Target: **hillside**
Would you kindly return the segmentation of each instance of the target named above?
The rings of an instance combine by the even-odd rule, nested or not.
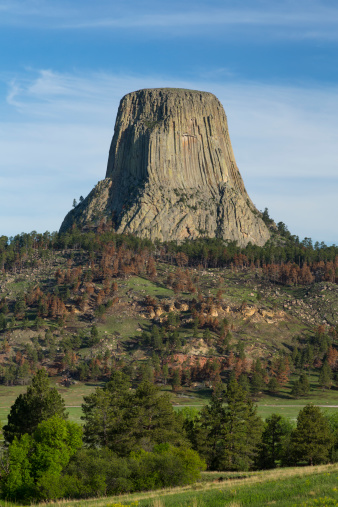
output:
[[[263,383],[252,391],[274,394],[288,384],[291,375],[304,370],[319,375],[324,360],[328,358],[333,378],[337,368],[337,324],[338,292],[337,279],[331,268],[337,270],[337,248],[331,247],[318,249],[287,243],[241,249],[232,243],[204,241],[180,245],[153,243],[130,236],[118,236],[104,229],[94,233],[81,233],[76,230],[66,235],[22,235],[2,245],[2,260],[0,316],[1,340],[1,382],[6,386],[27,384],[35,370],[42,366],[66,385],[78,381],[103,381],[109,378],[112,369],[125,369],[134,381],[146,378],[166,387],[171,384],[174,393],[200,391],[228,378],[232,371],[245,383],[252,383],[254,372],[259,373]],[[291,250],[300,263],[277,261],[279,255],[290,255]],[[277,378],[277,386],[269,391],[268,385],[272,378]],[[269,263],[268,255],[272,256],[275,262]]]

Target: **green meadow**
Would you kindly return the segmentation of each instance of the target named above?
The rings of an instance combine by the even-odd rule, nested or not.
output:
[[[185,487],[113,497],[98,498],[87,500],[69,501],[65,500],[48,504],[57,507],[120,507],[124,506],[137,507],[238,507],[246,506],[259,507],[270,505],[281,507],[293,507],[338,506],[338,464],[312,467],[290,468],[259,472],[247,473],[234,473],[206,472],[200,482]],[[2,507],[13,507],[20,504],[2,503]]]

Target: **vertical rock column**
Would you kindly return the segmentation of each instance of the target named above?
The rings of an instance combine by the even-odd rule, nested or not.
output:
[[[98,220],[113,220],[114,229],[120,233],[132,233],[152,239],[169,240],[181,240],[207,236],[235,240],[242,246],[250,242],[263,245],[269,237],[269,233],[258,212],[249,198],[235,160],[230,140],[225,112],[219,100],[211,93],[180,89],[145,89],[128,94],[121,100],[109,154],[106,176],[80,205],[69,213],[60,228],[65,231],[74,221],[81,226],[97,224]]]

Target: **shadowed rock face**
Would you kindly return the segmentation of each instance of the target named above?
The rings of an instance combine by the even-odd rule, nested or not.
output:
[[[109,155],[106,178],[99,182],[87,198],[66,216],[60,231],[66,231],[74,222],[81,226],[96,225],[101,220],[111,220],[117,233],[132,233],[152,239],[169,240],[181,240],[203,236],[237,240],[241,246],[250,242],[261,245],[269,239],[270,234],[248,195],[236,164],[229,136],[226,116],[219,100],[211,93],[179,89],[145,89],[126,95],[120,103]]]

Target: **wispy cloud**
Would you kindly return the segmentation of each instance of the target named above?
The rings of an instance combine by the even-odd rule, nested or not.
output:
[[[20,25],[38,27],[42,29],[84,30],[91,29],[108,29],[146,31],[146,37],[159,36],[166,36],[174,30],[176,36],[184,37],[189,36],[190,31],[198,29],[214,34],[226,27],[229,31],[222,31],[222,37],[234,36],[232,29],[239,30],[248,38],[253,30],[258,36],[261,29],[271,37],[278,37],[337,39],[338,5],[321,0],[300,0],[296,2],[288,0],[252,1],[238,1],[234,8],[234,2],[224,1],[196,2],[190,1],[182,2],[174,1],[169,4],[160,4],[156,1],[129,0],[122,3],[100,0],[94,3],[88,0],[83,0],[80,4],[64,1],[28,0],[21,2],[13,1],[0,3],[0,9],[5,15],[0,18],[0,24]]]
[[[213,26],[236,26],[281,27],[285,26],[292,27],[300,26],[304,27],[313,25],[317,26],[323,24],[331,26],[335,26],[338,20],[338,8],[317,8],[304,10],[297,8],[293,8],[287,11],[282,8],[253,9],[249,7],[245,9],[217,9],[208,7],[200,10],[181,10],[181,12],[152,14],[117,16],[105,18],[99,18],[83,21],[77,21],[66,24],[65,27],[74,28],[103,27],[129,28],[144,27],[160,27],[158,28],[190,26],[194,27]]]
[[[221,100],[227,113],[234,152],[248,191],[258,208],[268,207],[273,217],[288,224],[291,230],[302,237],[306,235],[321,240],[337,242],[336,199],[338,192],[338,150],[336,141],[338,137],[338,90],[334,88],[272,86],[260,83],[231,81],[225,84],[200,77],[192,82],[170,79],[159,76],[148,76],[101,74],[64,74],[43,70],[36,74],[32,72],[9,83],[8,108],[16,113],[16,121],[0,122],[0,150],[2,154],[0,173],[8,175],[1,182],[0,214],[9,234],[17,226],[10,219],[21,210],[22,226],[18,232],[34,229],[36,216],[41,212],[45,219],[39,221],[41,228],[53,230],[58,228],[73,199],[89,192],[96,182],[104,177],[109,147],[119,101],[124,94],[139,88],[165,86],[194,88],[211,91]]]

